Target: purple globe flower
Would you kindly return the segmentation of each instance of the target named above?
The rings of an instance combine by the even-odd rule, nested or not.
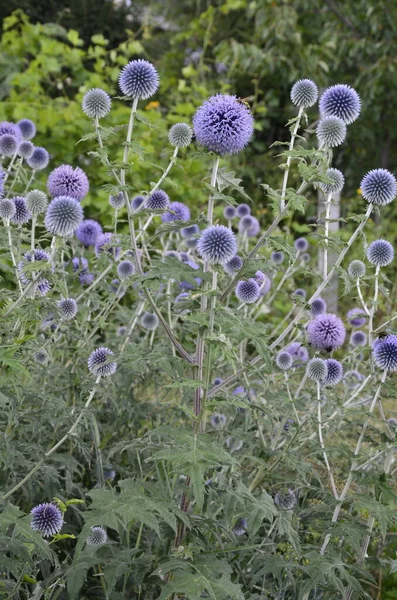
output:
[[[243,217],[242,217],[239,222],[238,227],[239,232],[242,233],[247,232],[255,226],[255,218],[251,215],[247,215]]]
[[[51,288],[51,284],[49,282],[46,278],[43,278],[39,279],[36,285],[36,289],[40,296],[44,296],[43,297],[47,295]]]
[[[82,286],[90,286],[93,282],[95,278],[95,275],[86,271],[84,271],[79,274],[79,281]]]
[[[300,365],[307,362],[309,358],[309,355],[306,347],[301,344],[303,343],[298,342],[294,342],[284,349],[285,351],[291,354],[295,365]]]
[[[219,377],[216,377],[213,382],[213,385],[216,386],[220,385],[223,381],[223,379]]]
[[[255,279],[258,284],[260,288],[260,296],[265,296],[270,290],[272,285],[272,281],[271,280],[266,274],[259,270],[255,272]]]
[[[363,178],[360,185],[363,197],[370,203],[381,206],[391,203],[397,194],[397,185],[396,180],[392,173],[385,169],[373,169],[366,174]]]
[[[91,528],[91,534],[87,538],[85,543],[89,546],[93,546],[97,547],[101,546],[105,544],[107,540],[107,534],[104,528],[99,526],[95,526]]]
[[[361,308],[357,307],[352,309],[348,311],[346,315],[348,319],[350,324],[354,327],[362,327],[366,322],[366,318],[364,310]]]
[[[204,261],[212,263],[226,263],[232,259],[236,254],[237,250],[237,244],[236,239],[232,231],[223,225],[213,225],[203,231],[199,239],[197,248],[198,252]]]
[[[349,276],[355,279],[364,277],[366,273],[366,267],[364,263],[362,261],[358,260],[352,260],[348,267],[348,272]]]
[[[10,134],[5,134],[0,137],[0,155],[4,156],[9,157],[13,156],[17,151],[18,147],[18,140],[14,135]]]
[[[243,303],[250,304],[258,300],[260,296],[260,288],[257,282],[253,279],[246,280],[240,280],[237,284],[235,293],[238,300]]]
[[[308,249],[309,245],[308,240],[307,242],[306,238],[300,237],[302,238],[297,238],[294,243],[295,249],[299,252],[304,252]]]
[[[73,198],[66,196],[60,196],[53,199],[47,209],[44,222],[47,230],[54,235],[67,236],[71,235],[78,227],[83,220],[84,214],[81,205]]]
[[[288,352],[284,350],[279,353],[276,358],[276,364],[280,369],[284,370],[288,370],[292,367],[293,361],[292,355]]]
[[[15,212],[13,216],[9,219],[14,223],[19,225],[27,223],[32,217],[31,213],[28,209],[26,203],[26,198],[18,196],[12,198],[15,208]]]
[[[325,301],[321,298],[317,298],[310,303],[311,313],[314,318],[315,317],[326,312],[327,306]]]
[[[171,128],[169,132],[168,137],[169,141],[173,146],[182,148],[186,147],[191,143],[193,132],[190,126],[184,123],[175,123]]]
[[[365,332],[360,330],[358,331],[354,331],[351,335],[350,342],[353,347],[355,347],[366,346],[367,340],[367,336]]]
[[[332,148],[341,145],[344,141],[346,137],[347,129],[345,122],[337,117],[328,117],[319,121],[316,131],[317,138],[321,146]]]
[[[172,222],[178,220],[186,221],[190,219],[190,211],[188,207],[184,204],[177,201],[175,201],[170,203],[168,208],[174,212],[165,212],[162,216],[162,222]]]
[[[194,116],[193,121],[194,132],[199,143],[217,154],[224,155],[237,153],[244,149],[252,137],[253,131],[253,118],[249,109],[243,104],[238,101],[236,97],[224,94],[218,94],[209,98],[203,105],[199,107]]]
[[[141,195],[137,195],[139,196],[134,197],[131,202],[131,209],[135,211],[136,210],[145,202],[145,197]]]
[[[251,214],[251,209],[249,205],[244,203],[238,205],[236,211],[237,216],[240,218],[244,217]]]
[[[42,170],[48,166],[49,160],[49,155],[46,149],[41,147],[35,147],[31,156],[27,161],[28,165],[35,171]]]
[[[120,255],[121,251],[120,247],[117,244],[117,238],[113,240],[114,237],[112,233],[106,233],[99,235],[96,241],[95,246],[95,253],[98,258],[102,252],[106,252],[112,255],[116,258]]]
[[[154,331],[158,326],[159,322],[157,315],[154,313],[150,313],[146,312],[142,317],[141,322],[142,326],[146,329],[150,331]]]
[[[117,273],[120,278],[121,279],[125,279],[132,276],[135,272],[135,268],[133,263],[129,260],[123,260],[118,264],[117,269]]]
[[[19,156],[26,160],[30,158],[32,155],[34,150],[34,146],[32,142],[25,140],[27,141],[23,141],[19,144],[17,152]]]
[[[6,221],[10,221],[10,219],[14,216],[16,212],[16,208],[15,204],[12,199],[2,198],[4,199],[0,199],[0,217]]]
[[[197,234],[200,232],[198,225],[194,224],[187,227],[181,229],[180,232],[182,236],[183,237],[188,239]]]
[[[397,335],[388,335],[386,338],[376,339],[373,345],[373,356],[375,364],[380,368],[384,370],[393,371],[397,370]]]
[[[170,207],[170,203],[168,194],[164,190],[158,189],[149,196],[146,201],[146,208],[150,210],[164,210],[169,207]]]
[[[226,423],[227,419],[225,415],[223,414],[218,414],[216,413],[211,416],[210,420],[211,426],[215,429],[220,429],[224,427]]]
[[[59,533],[63,525],[63,516],[61,511],[58,507],[51,503],[42,503],[32,509],[31,512],[32,517],[30,525],[32,530],[40,532],[44,537],[49,537]]]
[[[327,368],[327,374],[322,383],[325,386],[334,386],[341,382],[343,378],[343,369],[342,364],[338,361],[332,358],[325,361]]]
[[[88,260],[84,257],[73,257],[72,262],[73,271],[75,272],[80,271],[84,271],[89,268],[88,267]]]
[[[159,75],[152,63],[142,59],[130,61],[122,70],[119,77],[119,82],[120,88],[123,94],[131,98],[147,99],[155,94],[159,86]]]
[[[380,239],[375,241],[370,244],[367,250],[367,258],[374,266],[379,267],[384,267],[389,265],[393,261],[394,257],[394,249],[391,243],[382,239]]]
[[[25,119],[20,120],[17,124],[20,130],[23,139],[26,140],[30,140],[35,136],[36,132],[36,127],[34,123],[34,122],[29,119],[25,118]]]
[[[271,255],[271,259],[275,264],[279,265],[283,263],[284,259],[284,253],[281,251],[273,251]]]
[[[102,226],[96,221],[91,219],[83,220],[76,230],[76,237],[83,245],[87,247],[95,245],[98,239],[103,233]]]
[[[5,121],[1,122],[0,123],[0,137],[7,134],[11,134],[12,135],[16,138],[18,142],[22,141],[22,135],[21,131],[19,127],[13,123]]]
[[[252,220],[252,225],[247,231],[247,236],[250,237],[256,237],[260,232],[260,224],[257,218],[253,217],[252,216],[253,222]]]
[[[225,272],[231,277],[240,270],[243,265],[243,261],[240,256],[236,255],[235,255],[228,261],[223,265]]]
[[[236,209],[232,206],[229,205],[224,208],[223,214],[226,219],[231,220],[235,218],[236,214]]]
[[[119,192],[118,194],[109,196],[109,203],[115,210],[119,210],[120,209],[124,206],[125,202],[125,200],[123,192]]]
[[[343,173],[339,170],[334,168],[330,168],[326,171],[325,175],[331,180],[330,183],[320,183],[319,185],[322,190],[325,194],[336,193],[341,192],[344,186],[345,180]]]
[[[22,283],[26,285],[31,282],[31,278],[28,274],[24,272],[25,268],[28,264],[32,263],[32,253],[27,251],[24,255],[22,260],[18,264],[18,271],[19,277]],[[37,270],[40,271],[41,267],[40,263],[49,263],[50,255],[46,251],[39,249],[35,249],[33,254],[34,258],[34,263],[38,263]]]
[[[234,526],[232,531],[236,536],[240,536],[244,535],[247,531],[248,524],[247,519],[243,518],[239,518],[236,522]]]
[[[115,354],[108,348],[104,347],[100,347],[93,351],[90,355],[87,362],[89,371],[96,376],[107,377],[115,373],[117,366],[116,362],[109,362],[109,357]]]
[[[78,311],[77,302],[72,298],[67,298],[60,300],[57,304],[62,320],[69,320],[73,319],[76,315]]]
[[[274,502],[277,507],[282,510],[292,510],[297,503],[297,499],[295,493],[290,489],[283,489],[275,494],[274,498]]]
[[[104,117],[110,112],[111,106],[111,99],[109,95],[103,90],[99,88],[94,88],[89,90],[84,94],[82,102],[82,109],[85,114],[90,118],[95,119],[99,119]]]
[[[291,90],[291,95],[290,95],[292,103],[296,106],[305,108],[313,106],[316,102],[318,97],[318,89],[316,85],[312,80],[308,79],[303,79],[295,82]]]
[[[347,124],[350,124],[358,118],[361,108],[361,102],[359,96],[355,90],[349,86],[344,84],[339,84],[327,88],[321,97],[319,106],[321,117],[336,117],[342,120]]]
[[[308,341],[315,349],[330,351],[337,349],[344,343],[346,332],[345,328],[340,318],[331,313],[327,313],[316,316],[308,325],[307,328]]]
[[[83,170],[78,167],[74,168],[69,165],[62,165],[52,171],[49,176],[47,182],[47,187],[50,195],[54,197],[59,196],[68,196],[80,201],[86,196],[89,190],[89,182]]]
[[[304,299],[306,298],[307,292],[303,289],[299,288],[295,290],[292,295],[300,297]]]
[[[312,358],[308,363],[306,369],[306,376],[310,379],[314,381],[319,382],[323,381],[327,376],[328,371],[326,362],[320,358]]]

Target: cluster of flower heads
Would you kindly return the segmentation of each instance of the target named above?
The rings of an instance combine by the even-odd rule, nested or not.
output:
[[[46,149],[35,145],[30,141],[36,136],[36,126],[30,119],[23,119],[16,124],[8,121],[0,122],[0,155],[4,157],[14,157],[18,156],[25,161],[32,170],[37,171],[45,169],[49,162],[49,155]]]

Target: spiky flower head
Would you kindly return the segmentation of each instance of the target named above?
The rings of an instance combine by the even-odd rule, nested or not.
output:
[[[15,124],[11,122],[3,121],[4,122],[0,122],[0,136],[11,134],[11,135],[15,136],[18,142],[22,141],[22,134],[20,128]]]
[[[170,202],[168,194],[164,190],[159,189],[150,194],[146,201],[146,208],[150,210],[164,210],[170,206]]]
[[[260,224],[257,218],[253,217],[252,218],[252,225],[247,231],[247,236],[250,237],[256,237],[260,232]]]
[[[0,137],[0,155],[4,156],[9,157],[13,156],[17,151],[18,145],[18,140],[14,135],[10,134],[5,134]]]
[[[306,290],[305,290],[301,288],[297,288],[293,293],[293,294],[291,295],[300,297],[304,299],[306,298],[307,294]]]
[[[284,350],[284,351],[279,352],[279,353],[276,358],[276,363],[279,368],[283,370],[288,370],[292,367],[293,361],[292,355]]]
[[[331,313],[326,313],[317,316],[307,325],[307,332],[308,340],[315,349],[330,351],[340,347],[345,340],[346,332],[345,328],[340,318]]]
[[[173,212],[165,212],[162,216],[162,222],[172,222],[178,220],[186,221],[190,219],[190,209],[182,202],[175,201],[170,203],[168,208]]]
[[[97,547],[101,546],[105,544],[107,540],[107,534],[104,528],[99,526],[91,527],[91,533],[86,539],[86,544],[89,546],[93,546]]]
[[[191,143],[193,132],[190,126],[184,123],[175,123],[171,128],[169,132],[168,138],[170,142],[173,146],[182,148],[187,146]]]
[[[393,371],[397,370],[397,335],[389,335],[385,338],[379,338],[374,341],[372,350],[375,363],[378,367],[384,370]]]
[[[225,415],[220,413],[216,413],[211,416],[210,420],[211,426],[215,429],[220,429],[224,427],[227,421],[227,419]]]
[[[31,142],[27,140],[23,141],[19,144],[17,152],[19,156],[26,160],[27,159],[29,159],[32,155],[34,150],[34,146],[32,142]]]
[[[26,198],[26,205],[29,211],[35,216],[39,215],[45,211],[48,205],[48,200],[47,195],[43,192],[39,190],[32,190],[27,193]]]
[[[84,271],[79,274],[79,281],[82,286],[90,286],[93,282],[95,278],[94,274],[87,271]]]
[[[339,170],[335,168],[329,168],[325,174],[331,181],[328,183],[319,183],[320,187],[325,194],[336,193],[341,192],[344,186],[345,180],[343,173]]]
[[[306,374],[308,378],[319,383],[327,377],[327,364],[323,359],[319,358],[312,358],[308,363],[306,369]]]
[[[216,386],[220,385],[223,381],[224,380],[220,377],[216,377],[213,381],[213,385]]]
[[[243,518],[238,518],[232,530],[235,536],[240,536],[244,535],[247,531],[248,523],[247,519]]]
[[[309,245],[309,244],[306,238],[300,237],[302,238],[297,238],[294,243],[295,249],[299,252],[304,252],[308,249]]]
[[[142,317],[141,322],[142,326],[146,329],[150,331],[154,331],[158,326],[159,322],[157,315],[153,313],[146,312]]]
[[[235,218],[236,216],[236,210],[234,206],[228,205],[224,208],[223,214],[226,219],[231,220]]]
[[[316,129],[316,133],[319,143],[323,146],[331,148],[341,145],[345,141],[347,130],[346,123],[342,119],[335,117],[327,117],[320,120]]]
[[[297,499],[295,493],[290,489],[283,489],[275,494],[274,498],[274,502],[277,507],[282,510],[292,510],[297,503]]]
[[[118,241],[112,233],[107,232],[99,235],[96,240],[95,247],[95,253],[98,258],[102,254],[100,253],[106,252],[110,254],[117,259],[121,252],[121,248],[117,245]]]
[[[73,271],[75,272],[80,271],[84,271],[89,268],[88,267],[88,260],[84,257],[73,257],[72,259],[72,263]]]
[[[125,279],[132,276],[135,272],[135,268],[133,263],[129,260],[123,260],[118,264],[117,269],[117,273],[120,278],[121,279]]]
[[[283,263],[284,259],[284,253],[281,251],[273,251],[271,255],[271,259],[275,264],[279,265]]]
[[[24,284],[30,283],[31,279],[30,275],[24,272],[26,266],[32,262],[32,252],[27,252],[23,255],[23,259],[19,262],[17,267],[20,280]],[[39,249],[35,249],[33,253],[34,263],[38,263],[37,270],[40,270],[40,263],[49,263],[50,255],[46,251]]]
[[[246,280],[240,280],[237,284],[235,293],[238,300],[243,303],[250,304],[258,300],[260,296],[260,287],[254,278]]]
[[[223,264],[231,260],[236,255],[237,249],[237,242],[235,236],[231,230],[222,225],[212,225],[203,231],[199,239],[197,248],[198,252],[204,261],[212,263],[219,263]]]
[[[107,377],[115,373],[117,366],[116,362],[108,362],[109,357],[115,355],[109,348],[105,347],[99,347],[92,352],[89,357],[87,363],[89,371],[96,376]]]
[[[253,118],[249,109],[234,96],[223,94],[218,94],[211,97],[199,107],[194,116],[193,121],[194,132],[199,143],[214,152],[220,155],[224,155],[237,153],[244,149],[252,137],[253,131]]]
[[[10,219],[14,216],[16,212],[16,208],[15,204],[12,199],[2,198],[4,199],[0,199],[0,217],[6,221],[10,221]]]
[[[353,347],[355,347],[366,346],[367,340],[367,336],[365,332],[360,330],[356,331],[354,331],[351,335],[350,342]]]
[[[46,149],[42,147],[35,147],[31,156],[27,161],[28,165],[35,171],[42,170],[48,166],[49,160],[49,155]]]
[[[49,176],[47,182],[47,187],[50,195],[54,197],[59,196],[68,196],[80,201],[86,196],[89,190],[89,183],[86,175],[82,169],[78,167],[74,168],[69,165],[61,165],[52,171]]]
[[[84,214],[81,205],[73,198],[66,196],[60,196],[53,199],[49,205],[46,212],[44,223],[47,230],[54,235],[67,236],[72,234],[78,227],[83,220]]]
[[[360,114],[361,106],[360,98],[356,91],[350,86],[343,84],[339,84],[327,88],[321,97],[319,106],[321,117],[336,117],[340,119],[346,124],[350,124],[356,120]]]
[[[246,215],[240,219],[238,226],[239,232],[242,233],[247,232],[255,226],[255,218],[251,215]]]
[[[366,268],[365,263],[364,263],[360,260],[355,260],[351,261],[348,267],[348,272],[349,276],[355,279],[364,277],[366,273]]]
[[[249,205],[244,203],[237,205],[236,213],[239,218],[241,218],[251,214],[251,209]]]
[[[382,239],[378,239],[380,240],[376,240],[369,245],[367,251],[367,258],[374,266],[379,267],[384,267],[389,265],[393,261],[394,257],[394,249],[391,243]]]
[[[290,95],[292,103],[296,106],[306,108],[313,106],[316,102],[318,98],[318,89],[316,85],[312,80],[308,79],[303,79],[295,82],[291,90],[291,94]]]
[[[350,324],[354,327],[361,327],[366,323],[366,319],[365,312],[362,308],[358,307],[355,308],[351,309],[346,313],[346,315]]]
[[[363,178],[360,185],[363,197],[370,203],[381,206],[391,203],[397,195],[397,184],[394,175],[387,170],[382,168],[369,171]]]
[[[334,386],[338,384],[342,380],[343,376],[343,368],[341,363],[335,359],[331,358],[325,360],[327,368],[327,374],[322,382],[324,386]]]
[[[31,212],[27,209],[26,198],[18,196],[11,199],[14,203],[15,207],[15,211],[14,215],[10,219],[13,223],[18,224],[25,224],[30,220],[32,216]]]
[[[61,530],[63,523],[63,516],[61,511],[58,507],[51,503],[42,503],[32,509],[31,512],[32,518],[30,524],[32,530],[40,532],[44,537],[49,537],[56,534]]]
[[[139,196],[134,197],[131,202],[131,209],[135,211],[136,210],[145,202],[145,197],[141,195],[137,195]]]
[[[183,237],[188,239],[197,234],[200,232],[199,226],[195,224],[182,228],[180,232],[182,236]]]
[[[240,256],[236,255],[235,255],[228,261],[223,265],[225,272],[230,276],[232,276],[240,270],[243,264],[243,261]]]
[[[34,355],[34,360],[39,364],[43,365],[47,364],[48,360],[48,356],[46,352],[42,350],[38,350]]]
[[[119,76],[119,83],[122,93],[130,98],[147,99],[155,94],[159,86],[159,75],[153,64],[143,59],[138,59],[130,62],[123,68]]]
[[[82,102],[82,109],[85,114],[90,118],[94,119],[98,118],[99,119],[104,117],[110,112],[111,106],[111,99],[109,95],[103,90],[99,88],[94,88],[89,90],[84,94]]]
[[[297,341],[292,343],[287,347],[285,349],[286,352],[290,353],[293,359],[295,365],[300,365],[307,362],[309,358],[308,351],[306,347],[302,345],[302,343]]]
[[[125,204],[125,200],[123,192],[119,192],[118,194],[109,196],[109,202],[110,206],[111,206],[117,210],[121,209],[124,205]]]
[[[29,119],[25,118],[25,119],[20,120],[17,124],[21,132],[22,138],[25,140],[30,140],[35,136],[36,132],[36,127],[34,123],[34,122]]]
[[[315,317],[326,312],[327,306],[325,301],[321,298],[317,298],[312,301],[310,305],[311,311],[312,316]]]
[[[57,304],[58,309],[63,320],[69,320],[73,319],[76,315],[78,311],[77,302],[72,298],[67,298],[60,300]]]
[[[265,296],[270,290],[272,285],[272,280],[266,274],[259,270],[255,272],[255,279],[258,284],[260,288],[260,294],[261,296]]]

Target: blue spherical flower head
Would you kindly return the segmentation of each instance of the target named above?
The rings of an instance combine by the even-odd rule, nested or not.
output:
[[[316,130],[316,134],[320,145],[331,148],[336,147],[342,144],[346,138],[347,128],[344,121],[336,117],[327,117],[320,120]]]
[[[322,190],[325,194],[336,193],[341,192],[344,186],[345,180],[343,173],[339,170],[334,168],[329,168],[325,174],[331,181],[328,183],[320,183],[319,185]]]
[[[244,104],[240,103],[236,97],[225,94],[218,94],[209,98],[203,105],[199,107],[193,119],[193,127],[198,142],[220,156],[237,153],[244,149],[252,137],[253,131],[253,118],[251,112]]]
[[[110,112],[111,106],[111,99],[109,95],[103,90],[99,88],[94,88],[89,90],[84,94],[82,102],[82,109],[85,114],[90,118],[95,119],[99,119],[104,117]]]
[[[164,190],[159,189],[150,194],[146,201],[146,208],[150,210],[164,210],[170,207],[170,203],[168,194]]]
[[[216,386],[220,385],[223,381],[223,379],[219,377],[216,377],[213,382],[213,385]]]
[[[90,355],[87,362],[89,371],[96,376],[107,377],[115,373],[117,366],[116,362],[109,362],[109,358],[115,354],[108,348],[104,347],[100,347],[93,351]]]
[[[60,196],[53,199],[47,209],[45,217],[45,226],[47,230],[54,235],[67,236],[71,235],[78,227],[83,220],[84,214],[81,205],[73,198],[66,196]]]
[[[236,255],[235,255],[228,261],[223,265],[223,267],[225,271],[228,275],[232,277],[233,276],[240,270],[243,264],[243,261],[240,256]]]
[[[255,272],[255,279],[258,284],[260,288],[260,294],[261,296],[265,296],[270,290],[272,285],[272,281],[271,280],[266,274],[259,270]]]
[[[368,172],[363,178],[360,185],[364,199],[366,199],[369,203],[381,206],[382,205],[387,205],[393,201],[397,194],[397,184],[394,175],[385,169],[375,169]]]
[[[319,358],[312,358],[308,363],[306,369],[306,374],[308,378],[314,381],[319,382],[323,381],[327,376],[327,364],[323,359]]]
[[[27,251],[24,255],[22,260],[18,264],[18,271],[19,277],[22,283],[27,284],[31,282],[31,278],[28,274],[24,272],[25,267],[32,262],[32,253]],[[42,264],[39,263],[49,263],[50,255],[46,251],[39,249],[35,249],[33,253],[34,259],[34,263],[38,263],[37,270],[40,271]]]
[[[96,221],[91,219],[83,220],[76,230],[76,237],[83,245],[87,247],[95,245],[98,239],[103,233],[102,226]]]
[[[380,239],[375,241],[370,244],[367,250],[367,258],[374,266],[379,267],[384,267],[389,265],[393,261],[394,257],[394,249],[391,243],[382,239]]]
[[[75,272],[80,271],[84,271],[88,269],[88,260],[84,257],[73,257],[72,259],[72,263],[73,271]]]
[[[29,119],[26,118],[19,121],[17,124],[21,132],[22,138],[25,140],[30,140],[35,136],[36,132],[36,127],[34,123],[34,122]]]
[[[241,536],[247,533],[248,522],[247,519],[243,518],[238,518],[233,528],[233,533],[237,536]]]
[[[168,137],[170,142],[173,146],[183,148],[188,146],[191,142],[193,136],[193,132],[190,126],[184,123],[176,123],[170,129]]]
[[[14,216],[16,212],[16,208],[15,204],[12,199],[2,198],[4,199],[0,199],[0,218],[4,219],[7,223]]]
[[[146,312],[142,317],[141,322],[142,326],[146,329],[150,331],[154,331],[158,326],[159,322],[157,315],[154,313],[150,313]]]
[[[238,226],[239,232],[242,233],[247,232],[255,226],[255,218],[251,215],[246,215],[240,219]]]
[[[179,220],[184,221],[190,220],[190,209],[183,203],[176,201],[170,203],[168,208],[173,212],[165,212],[161,217],[163,222],[171,222]]]
[[[309,355],[306,347],[300,342],[294,342],[284,349],[285,351],[291,354],[295,365],[297,366],[307,362],[309,358]]]
[[[0,155],[7,157],[11,157],[17,152],[18,146],[18,140],[14,135],[10,134],[5,134],[0,137]]]
[[[292,510],[297,503],[297,499],[295,493],[290,489],[283,489],[275,494],[274,498],[274,502],[277,507],[282,510]]]
[[[355,279],[364,277],[366,273],[366,267],[364,263],[362,261],[358,260],[352,260],[348,267],[348,272],[349,276]]]
[[[375,364],[381,369],[389,371],[397,371],[397,335],[389,335],[385,338],[380,338],[376,339],[373,345],[373,356]]]
[[[319,106],[321,117],[336,117],[340,119],[346,124],[350,124],[358,118],[361,108],[361,102],[359,96],[355,90],[349,86],[344,84],[339,84],[327,88],[321,97]]]
[[[121,279],[125,279],[132,276],[135,272],[135,268],[133,263],[129,260],[123,260],[118,264],[117,269],[117,273],[120,278]]]
[[[288,352],[286,351],[282,351],[277,355],[276,360],[277,367],[283,370],[288,370],[292,367],[293,361],[292,355]]]
[[[74,168],[69,165],[62,165],[52,171],[49,176],[47,182],[47,187],[50,195],[54,197],[59,196],[68,196],[80,201],[86,196],[89,190],[89,183],[86,175],[83,170],[78,167]]]
[[[194,224],[187,227],[181,229],[180,232],[182,236],[183,237],[188,239],[194,236],[200,232],[198,225]]]
[[[32,142],[25,140],[20,143],[18,147],[17,154],[22,158],[26,160],[30,158],[32,155],[34,150],[34,146]]]
[[[353,347],[355,347],[366,346],[367,340],[367,336],[365,332],[360,330],[358,331],[354,331],[351,335],[350,342]]]
[[[306,108],[313,106],[316,102],[318,97],[318,89],[315,83],[309,79],[302,79],[295,82],[291,90],[291,95],[290,95],[292,103],[296,106]]]
[[[300,237],[302,238],[297,238],[294,243],[295,249],[299,252],[304,252],[308,249],[309,245],[308,240],[307,242],[306,238]]]
[[[225,426],[227,419],[225,415],[223,414],[213,414],[210,419],[211,426],[215,429],[221,429]]]
[[[59,533],[63,524],[63,518],[61,510],[58,507],[51,503],[42,503],[32,509],[31,512],[32,517],[30,525],[32,530],[40,532],[45,537],[49,537]]]
[[[235,207],[229,205],[224,208],[223,214],[226,219],[231,220],[235,218],[236,216],[236,211]]]
[[[145,197],[141,195],[137,195],[139,196],[134,197],[131,202],[131,209],[135,211],[136,210],[145,202]]]
[[[124,206],[125,202],[125,200],[123,192],[119,192],[118,194],[109,196],[109,203],[115,210],[119,210],[120,209]]]
[[[120,255],[121,251],[120,247],[117,244],[117,240],[112,233],[105,233],[100,235],[99,235],[96,241],[95,246],[95,253],[98,258],[102,254],[100,253],[106,252],[112,255],[116,258]]]
[[[26,203],[26,198],[18,196],[12,198],[15,208],[15,212],[13,216],[9,219],[14,223],[19,225],[27,223],[32,217],[31,213],[28,209]]]
[[[260,287],[255,279],[249,279],[247,280],[242,280],[237,283],[236,289],[235,293],[238,300],[243,303],[248,304],[253,303],[259,299],[260,295]]]
[[[271,255],[271,259],[275,264],[279,265],[283,263],[284,259],[284,253],[281,251],[273,251]]]
[[[49,160],[49,155],[46,149],[41,147],[35,147],[31,156],[27,161],[28,165],[35,171],[42,170],[48,166]]]
[[[13,123],[5,121],[1,122],[0,123],[0,137],[8,134],[12,135],[17,138],[18,143],[23,140],[22,139],[22,135],[21,131],[19,127]]]
[[[147,99],[155,94],[159,86],[159,75],[153,64],[143,59],[130,61],[122,70],[119,77],[119,83],[122,93],[130,98]]]
[[[321,298],[317,298],[310,303],[311,313],[314,318],[315,317],[326,312],[327,306],[325,301]]]
[[[63,320],[72,320],[76,315],[78,311],[77,302],[72,298],[67,298],[60,300],[57,304],[58,309]]]
[[[247,231],[247,236],[250,237],[256,237],[260,232],[260,224],[257,218],[253,217],[251,217],[252,219],[252,225]]]
[[[90,286],[93,282],[96,276],[92,273],[87,272],[89,271],[84,271],[79,274],[79,281],[82,286]]]
[[[309,343],[315,348],[320,350],[331,351],[340,347],[344,342],[346,334],[345,328],[340,318],[333,314],[329,313],[325,313],[317,316],[307,325],[307,334]]]
[[[304,299],[306,298],[307,292],[303,289],[299,288],[295,290],[292,295],[300,297]]]
[[[222,225],[213,225],[203,231],[199,239],[197,248],[198,252],[204,261],[212,263],[219,263],[223,264],[228,262],[236,255],[237,249],[237,242],[235,236],[231,230]]]
[[[242,218],[246,216],[251,214],[251,209],[249,205],[244,203],[243,203],[239,205],[238,204],[236,211],[237,216],[240,218]]]
[[[87,537],[86,542],[87,546],[92,546],[99,547],[105,544],[107,540],[107,534],[104,528],[99,526],[91,527],[91,534]]]
[[[324,386],[334,386],[341,382],[343,378],[343,369],[342,364],[338,361],[332,358],[325,361],[327,368],[327,374],[322,382]]]
[[[45,193],[39,190],[32,190],[27,193],[26,198],[26,205],[28,209],[32,214],[36,216],[44,212],[48,205],[48,199]]]
[[[361,327],[366,323],[366,319],[365,312],[362,308],[357,307],[352,309],[348,311],[346,315],[348,319],[350,324],[354,327]]]

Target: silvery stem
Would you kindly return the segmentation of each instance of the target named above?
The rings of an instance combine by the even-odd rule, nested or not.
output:
[[[282,186],[281,193],[280,209],[283,210],[285,206],[285,198],[290,168],[292,157],[288,155],[286,166],[284,173],[283,182]],[[303,115],[304,108],[300,107],[294,127],[292,132],[291,139],[289,146],[289,153],[293,150],[302,115]]]
[[[328,270],[328,260],[329,228],[330,211],[331,207],[332,193],[327,194],[326,203],[325,226],[325,243],[323,259],[323,276],[325,280],[327,278]]]

